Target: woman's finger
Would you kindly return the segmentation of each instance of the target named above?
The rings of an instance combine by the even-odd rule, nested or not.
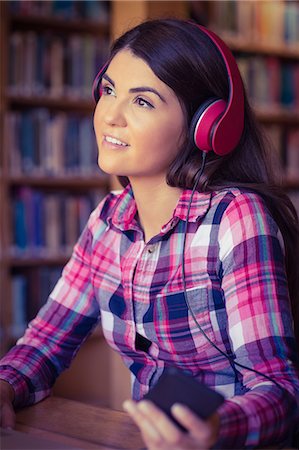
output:
[[[129,414],[139,428],[147,445],[149,441],[156,443],[158,446],[162,439],[157,429],[151,422],[145,414],[138,408],[138,404],[130,400],[124,401],[123,407]]]
[[[216,442],[218,434],[219,428],[219,417],[217,413],[212,416],[208,420],[203,420],[200,418],[187,407],[183,405],[179,404],[174,404],[171,410],[173,415],[189,432],[198,442],[201,442],[206,445],[210,446]]]
[[[163,411],[159,408],[151,401],[139,401],[138,407],[147,418],[158,431],[159,434],[165,442],[172,444],[178,444],[185,435]]]

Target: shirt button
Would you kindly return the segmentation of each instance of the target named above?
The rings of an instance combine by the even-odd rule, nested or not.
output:
[[[153,253],[155,249],[155,246],[154,245],[150,245],[148,248],[148,253]]]

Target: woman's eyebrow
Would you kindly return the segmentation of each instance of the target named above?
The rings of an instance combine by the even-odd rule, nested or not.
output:
[[[146,86],[142,86],[140,87],[132,88],[128,91],[131,93],[147,92],[151,92],[155,94],[159,97],[162,102],[167,103],[164,97],[155,89],[151,87]],[[113,80],[105,73],[102,78],[106,80],[114,87],[115,87],[115,84]]]
[[[102,77],[102,78],[107,80],[114,88],[115,86],[115,84],[113,80],[105,73],[104,73]]]
[[[155,89],[150,87],[144,86],[140,87],[132,88],[128,91],[131,93],[147,92],[151,92],[155,94],[159,97],[162,102],[166,103],[166,101],[164,97]]]

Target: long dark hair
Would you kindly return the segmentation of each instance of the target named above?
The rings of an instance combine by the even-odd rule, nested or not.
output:
[[[177,19],[162,19],[147,21],[130,30],[116,40],[111,50],[111,58],[122,49],[128,49],[147,63],[156,75],[175,92],[185,113],[187,130],[195,112],[202,103],[212,97],[228,99],[229,87],[225,64],[217,49],[209,37],[193,24]],[[208,153],[205,169],[199,181],[198,191],[212,191],[229,187],[238,187],[253,190],[262,197],[278,226],[283,237],[285,250],[285,261],[294,322],[296,326],[296,338],[299,343],[299,310],[298,306],[299,286],[299,229],[298,218],[295,208],[285,193],[276,185],[271,155],[268,146],[245,93],[245,123],[242,138],[235,150],[229,155],[220,157],[212,152]],[[191,189],[194,183],[194,178],[201,164],[201,152],[197,150],[186,132],[186,140],[181,151],[169,167],[167,182],[170,186]],[[126,177],[120,176],[119,180],[124,187],[129,182]]]

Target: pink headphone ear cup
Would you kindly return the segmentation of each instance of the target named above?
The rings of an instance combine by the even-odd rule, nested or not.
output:
[[[192,120],[190,129],[192,138],[196,146],[202,151],[207,152],[214,150],[212,145],[213,133],[219,119],[224,112],[227,106],[226,102],[222,99],[212,98],[203,103],[200,108],[196,112]]]
[[[212,150],[218,155],[223,156],[228,154],[234,150],[240,142],[244,128],[244,118],[245,114],[244,107],[244,89],[242,79],[235,59],[231,51],[222,39],[213,32],[200,25],[191,22],[192,25],[196,26],[209,37],[220,53],[226,66],[229,85],[229,94],[226,104],[223,100],[219,100],[219,104],[212,105],[196,121],[200,121],[200,126],[194,126],[193,136],[195,144],[203,151],[208,151]]]

